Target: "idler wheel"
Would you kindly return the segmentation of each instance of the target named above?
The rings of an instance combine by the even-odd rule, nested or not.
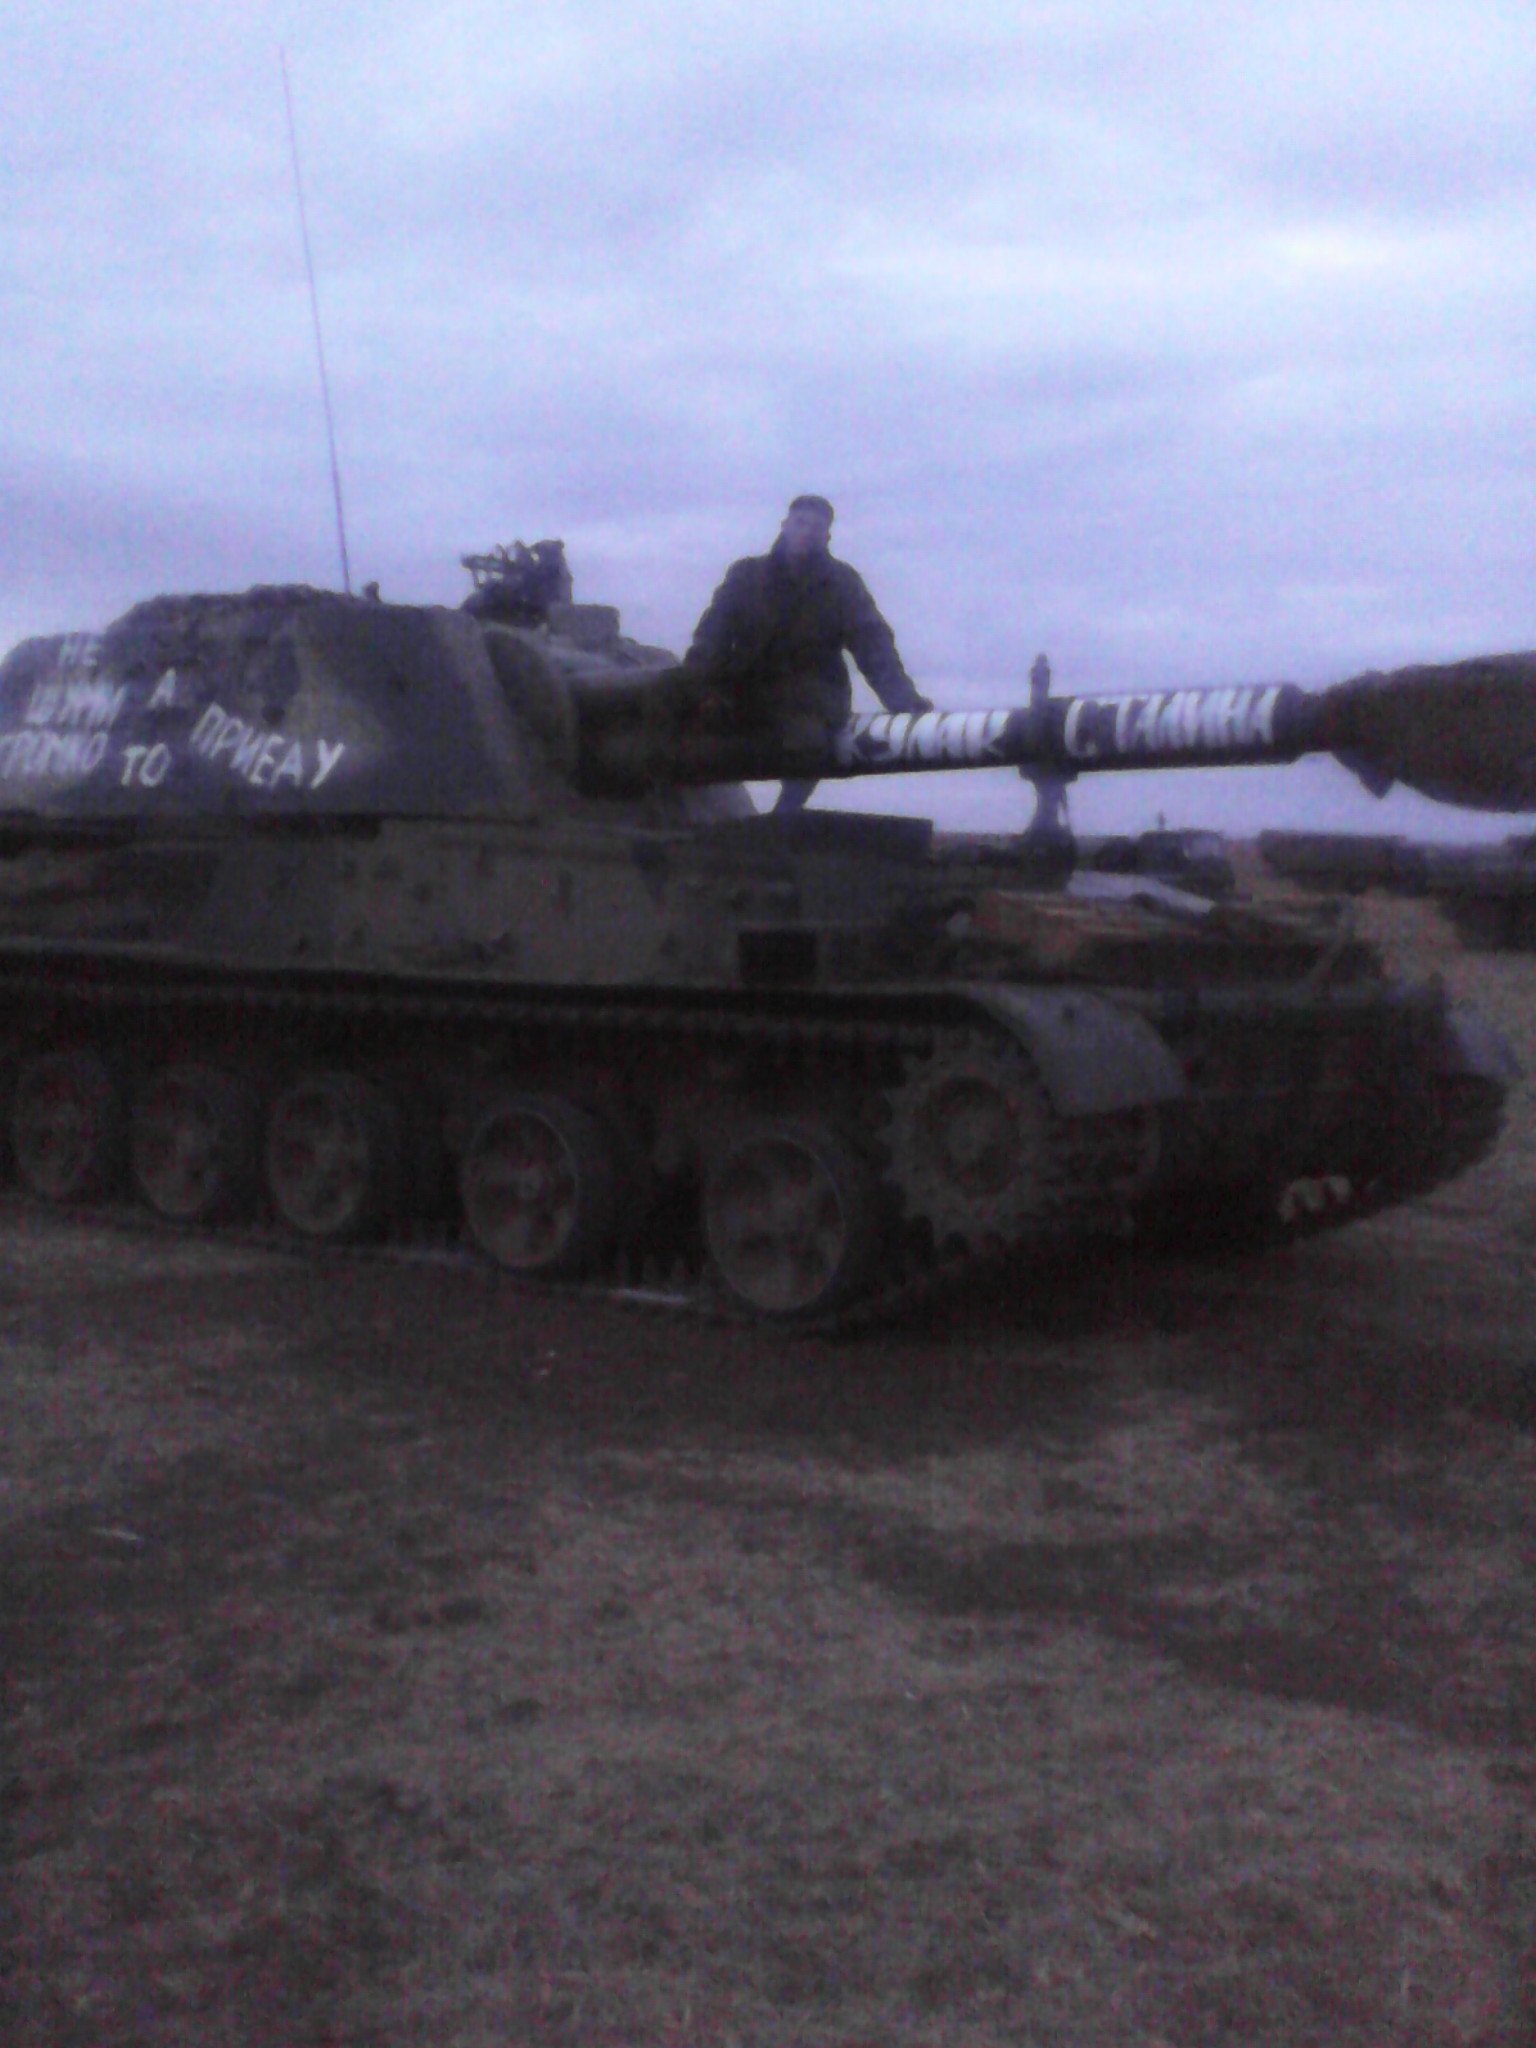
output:
[[[902,1081],[888,1094],[889,1122],[884,1133],[891,1179],[907,1214],[929,1224],[938,1243],[957,1240],[973,1248],[1018,1237],[1050,1213],[1057,1197],[1058,1166],[1054,1116],[1031,1066],[1022,1053],[976,1035],[912,1061]]]
[[[129,1134],[129,1163],[132,1182],[148,1206],[164,1219],[183,1224],[211,1225],[247,1213],[254,1199],[258,1177],[258,1116],[254,1092],[236,1076],[212,1064],[171,1063],[152,1076],[133,1104]]]
[[[360,1075],[338,1070],[316,1070],[299,1075],[280,1089],[271,1102],[267,1118],[264,1157],[267,1190],[277,1215],[297,1233],[319,1240],[352,1242],[376,1235],[394,1216],[400,1203],[403,1151],[400,1116],[383,1089]]]
[[[753,1126],[734,1137],[709,1165],[703,1189],[703,1231],[717,1275],[732,1299],[755,1314],[779,1320],[810,1320],[845,1307],[863,1291],[871,1278],[880,1237],[880,1201],[876,1172],[838,1133],[816,1121],[784,1118]]]
[[[93,1051],[81,1049],[32,1056],[21,1063],[11,1097],[9,1127],[16,1179],[33,1194],[58,1203],[88,1200],[111,1191],[120,1181],[124,1146],[124,1123],[121,1100],[106,1062]]]
[[[592,1114],[556,1097],[509,1091],[493,1096],[476,1120],[459,1164],[459,1188],[466,1229],[473,1242],[495,1262],[515,1272],[536,1277],[570,1276],[588,1271],[603,1261],[615,1243],[620,1217],[620,1179],[613,1142],[603,1124]]]

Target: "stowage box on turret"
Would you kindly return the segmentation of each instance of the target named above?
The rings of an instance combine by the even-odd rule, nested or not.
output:
[[[520,1276],[603,1281],[663,1264],[706,1299],[760,1316],[814,1323],[887,1310],[994,1259],[1029,1286],[1038,1256],[1118,1230],[1168,1232],[1213,1215],[1278,1235],[1344,1221],[1419,1194],[1477,1159],[1494,1140],[1510,1068],[1489,1033],[1432,989],[1397,986],[1337,923],[1193,900],[1128,877],[1044,886],[1028,845],[936,837],[926,822],[813,809],[796,817],[756,814],[741,781],[1050,760],[1092,769],[1291,757],[1311,743],[1298,693],[1277,689],[1060,700],[1037,710],[876,717],[784,748],[687,724],[658,651],[634,647],[605,608],[550,602],[530,621],[269,587],[237,596],[152,600],[98,635],[24,642],[0,667],[0,1121],[10,1174],[30,1195],[70,1206],[123,1195],[182,1226],[255,1219],[321,1241],[451,1230]]]

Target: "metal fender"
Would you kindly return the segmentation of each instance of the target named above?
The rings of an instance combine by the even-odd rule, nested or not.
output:
[[[1151,1024],[1138,1014],[1091,992],[972,983],[963,991],[975,1007],[1006,1028],[1033,1059],[1053,1108],[1067,1116],[1104,1114],[1176,1099],[1188,1092],[1178,1060]]]

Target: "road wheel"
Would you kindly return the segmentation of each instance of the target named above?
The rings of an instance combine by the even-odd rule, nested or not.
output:
[[[507,1091],[493,1097],[478,1115],[459,1164],[459,1187],[466,1229],[471,1240],[495,1262],[520,1274],[541,1277],[568,1276],[592,1270],[610,1253],[618,1233],[621,1180],[612,1139],[599,1118],[556,1097]]]
[[[973,1249],[1022,1239],[1067,1198],[1057,1122],[1037,1076],[1019,1049],[969,1034],[929,1055],[910,1060],[899,1084],[889,1094],[890,1119],[884,1135],[891,1181],[907,1214],[928,1223],[936,1242],[957,1241]]]
[[[703,1187],[703,1231],[716,1273],[733,1300],[756,1315],[779,1320],[812,1320],[846,1306],[866,1288],[872,1276],[880,1236],[878,1183],[872,1167],[838,1134],[818,1121],[785,1118],[753,1126],[735,1137],[711,1163]]]
[[[168,1064],[151,1077],[133,1104],[129,1133],[129,1168],[134,1187],[154,1212],[175,1223],[206,1225],[225,1221],[249,1212],[258,1184],[258,1117],[254,1092],[238,1077],[216,1066],[190,1062]]]
[[[121,1178],[124,1146],[123,1112],[118,1092],[106,1062],[93,1051],[78,1049],[29,1057],[19,1067],[10,1106],[11,1149],[17,1179],[29,1192],[59,1203],[88,1200],[112,1191]]]
[[[266,1187],[277,1215],[297,1233],[319,1240],[351,1242],[377,1235],[399,1210],[404,1145],[398,1111],[382,1089],[360,1075],[338,1070],[314,1070],[292,1079],[273,1097],[267,1117],[264,1154]]]

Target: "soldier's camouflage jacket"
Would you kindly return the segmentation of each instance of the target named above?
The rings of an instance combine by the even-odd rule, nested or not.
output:
[[[778,545],[766,555],[740,559],[731,566],[699,622],[685,660],[688,667],[706,672],[710,686],[729,697],[743,723],[776,723],[788,716],[813,716],[835,726],[851,715],[852,692],[843,652],[849,652],[884,707],[898,711],[927,708],[902,664],[893,633],[854,568],[828,554],[815,555],[795,568]]]

